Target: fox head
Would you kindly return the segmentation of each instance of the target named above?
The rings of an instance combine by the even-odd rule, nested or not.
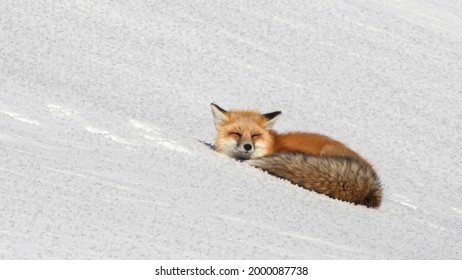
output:
[[[239,160],[253,159],[267,155],[270,151],[273,144],[273,137],[271,133],[271,128],[280,115],[280,111],[264,114],[253,111],[241,111],[235,110],[227,111],[212,103],[211,107],[217,132],[215,143],[215,150],[220,153]]]

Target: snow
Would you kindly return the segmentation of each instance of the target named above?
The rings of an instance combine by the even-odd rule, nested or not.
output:
[[[64,1],[0,2],[0,203],[0,259],[387,259],[462,259],[462,172],[462,4],[456,0],[388,1],[142,1]],[[378,210],[353,205],[305,190],[249,166],[217,154],[210,148],[215,132],[209,105],[212,101],[225,108],[251,108],[266,112],[281,110],[283,114],[274,127],[279,131],[302,130],[327,134],[346,143],[373,163],[383,183],[385,200]]]

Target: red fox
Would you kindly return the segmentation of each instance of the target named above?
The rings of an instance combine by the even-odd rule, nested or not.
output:
[[[303,132],[295,132],[280,134],[271,128],[280,115],[280,111],[264,114],[254,111],[235,110],[227,111],[212,103],[211,106],[217,133],[214,146],[216,151],[227,156],[240,160],[245,160],[252,165],[307,189],[338,199],[375,208],[380,207],[382,196],[382,188],[378,177],[371,164],[355,152],[340,142],[323,135]]]

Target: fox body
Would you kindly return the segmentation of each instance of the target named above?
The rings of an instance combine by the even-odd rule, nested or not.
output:
[[[305,188],[338,199],[372,207],[380,207],[382,191],[379,179],[370,163],[348,147],[342,143],[326,136],[319,134],[296,132],[280,134],[271,128],[280,115],[280,111],[264,114],[254,111],[235,110],[227,111],[216,105],[211,103],[212,111],[217,132],[215,143],[215,150],[220,153],[239,160],[245,160],[250,164]]]

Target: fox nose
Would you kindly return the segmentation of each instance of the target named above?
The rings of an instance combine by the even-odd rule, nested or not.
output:
[[[243,146],[246,151],[250,151],[252,149],[252,145],[250,144],[244,144],[244,146]]]

